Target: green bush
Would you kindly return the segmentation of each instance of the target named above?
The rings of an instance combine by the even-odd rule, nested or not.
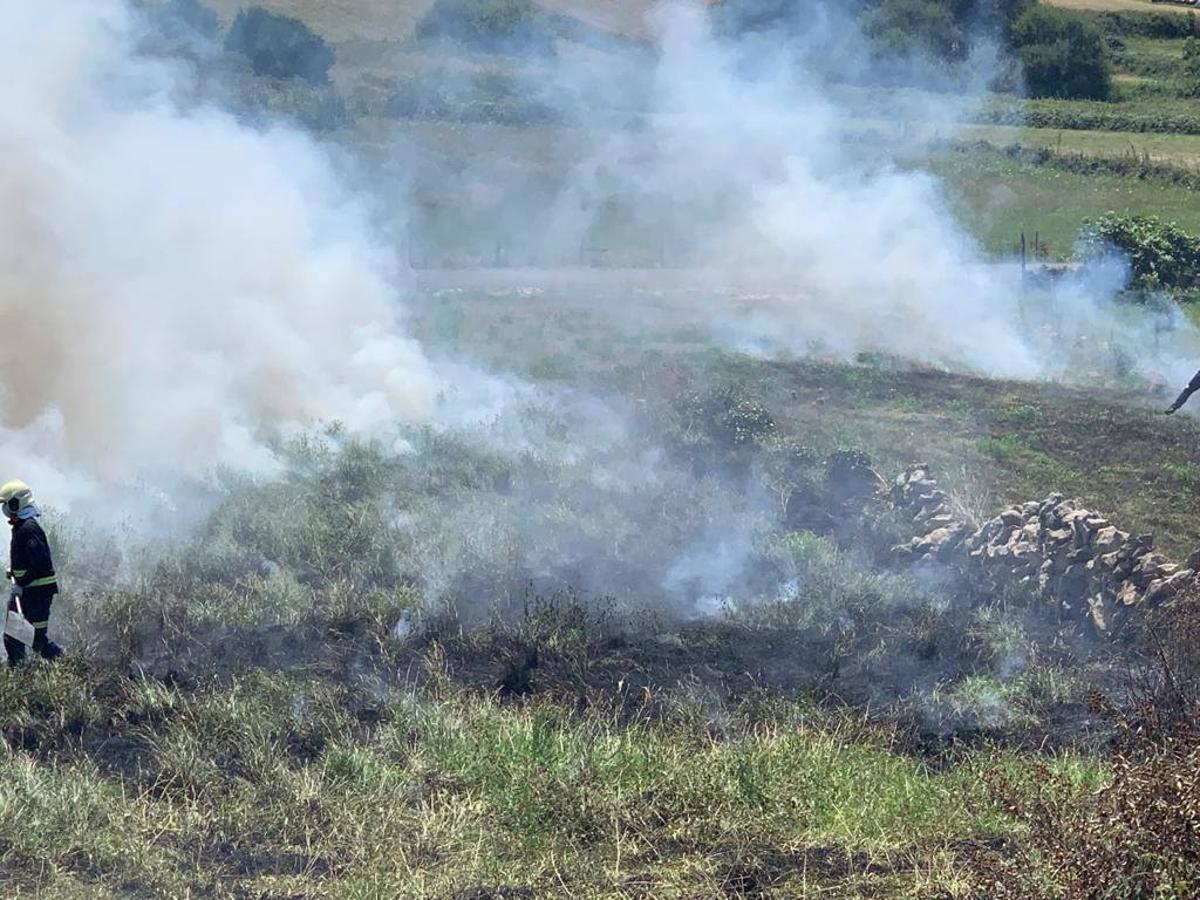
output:
[[[1026,83],[1030,94],[1037,97],[1108,99],[1112,92],[1111,74],[1103,40],[1099,29],[1083,18],[1052,7],[1039,4],[1030,8],[1014,23],[1012,37],[1025,71]]]
[[[975,0],[871,0],[865,4],[860,20],[864,31],[872,40],[882,55],[904,57],[923,55],[948,62],[962,62],[969,55],[973,41],[982,35],[996,36],[1003,46],[1011,43],[1014,24],[1035,0],[999,0],[995,2],[979,2]]]
[[[323,39],[298,20],[270,12],[259,7],[241,10],[232,24],[226,43],[226,51],[246,56],[255,75],[288,79],[297,78],[315,85],[328,84],[329,71],[334,61],[334,52]]]
[[[737,465],[746,451],[757,447],[775,432],[776,424],[771,412],[755,401],[743,396],[733,387],[724,387],[705,393],[697,393],[684,397],[679,407],[681,442],[688,457],[701,468]]]
[[[962,61],[970,48],[967,33],[948,5],[937,0],[885,0],[863,14],[862,23],[864,32],[869,36],[881,55],[902,58],[925,56],[948,61]]]
[[[1085,221],[1083,237],[1083,256],[1092,258],[1114,247],[1127,256],[1131,268],[1132,286],[1139,288],[1184,288],[1200,285],[1200,242],[1173,223],[1164,222],[1155,217],[1139,216],[1126,216],[1110,213],[1097,219]]]

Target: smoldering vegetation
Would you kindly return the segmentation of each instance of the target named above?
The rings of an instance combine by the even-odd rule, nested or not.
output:
[[[221,21],[192,1],[131,7],[115,2],[64,3],[59,18],[4,5],[14,89],[0,132],[15,153],[1,185],[6,327],[40,365],[2,364],[4,430],[0,461],[36,483],[66,586],[54,623],[72,649],[68,663],[0,676],[0,880],[6,887],[177,895],[529,896],[554,893],[744,895],[806,891],[811,878],[838,889],[978,894],[1007,879],[1028,889],[1077,889],[1097,859],[1112,873],[1154,853],[1104,854],[1131,823],[1102,798],[1169,794],[1172,765],[1141,769],[1106,796],[1105,746],[1137,722],[1139,695],[1178,712],[1151,732],[1157,760],[1193,759],[1175,727],[1192,713],[1190,670],[1146,630],[1117,646],[1015,594],[967,590],[952,572],[896,556],[912,527],[880,499],[895,470],[933,452],[966,519],[1072,483],[1134,517],[1183,516],[1188,431],[1169,431],[1144,408],[1147,379],[1179,375],[1187,327],[1119,369],[1111,360],[1154,328],[1133,309],[1097,301],[1126,276],[1120,264],[1029,294],[966,239],[932,178],[845,139],[838,122],[872,106],[862,89],[881,83],[914,87],[902,115],[950,121],[985,83],[1012,75],[1000,23],[956,16],[950,35],[885,49],[897,20],[820,7],[804,18],[739,5],[662,7],[639,34],[614,37],[527,3],[436,2],[404,41],[359,50],[418,71],[367,84],[307,25],[262,9]],[[1087,447],[1034,442],[1042,417],[1080,437],[1110,426],[1134,456],[1103,460],[1141,473],[1157,492],[1139,506],[1125,483],[1084,481]],[[486,153],[465,153],[454,127],[517,128],[526,152],[505,157],[475,132]],[[652,267],[621,281],[544,271],[561,262]],[[407,266],[478,264],[485,257],[503,276],[415,273]],[[1103,393],[988,379],[997,375],[1100,382]],[[1054,840],[1055,815],[1083,824],[1088,855]],[[1038,882],[1012,881],[1029,850]],[[1166,447],[1176,471],[1146,462]]]

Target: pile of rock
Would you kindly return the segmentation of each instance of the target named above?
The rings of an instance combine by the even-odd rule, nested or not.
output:
[[[892,503],[897,509],[912,515],[915,535],[911,541],[897,547],[896,551],[916,558],[937,559],[948,562],[960,554],[961,546],[974,530],[964,517],[955,511],[947,494],[940,489],[926,467],[922,465],[912,467],[898,477],[892,490]]]
[[[976,529],[957,511],[923,465],[903,472],[893,487],[893,506],[912,517],[916,536],[895,550],[916,559],[936,560],[958,566],[975,589],[992,595],[1012,591],[1055,605],[1062,616],[1084,618],[1102,636],[1116,633],[1134,610],[1163,602],[1197,580],[1194,569],[1180,567],[1154,551],[1152,535],[1133,536],[1059,494],[1010,508]]]

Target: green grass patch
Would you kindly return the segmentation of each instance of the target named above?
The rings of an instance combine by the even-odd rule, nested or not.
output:
[[[1026,437],[1014,433],[997,436],[983,436],[977,439],[976,448],[980,453],[993,459],[1003,466],[1017,471],[1020,476],[1034,482],[1060,485],[1062,490],[1073,490],[1081,481],[1081,475],[1067,462],[1034,446]]]
[[[935,156],[929,163],[933,172],[944,179],[951,203],[962,221],[992,254],[1011,256],[1016,252],[1022,230],[1030,243],[1036,233],[1052,258],[1072,257],[1083,222],[1111,211],[1124,215],[1157,215],[1195,233],[1200,232],[1200,204],[1195,203],[1195,194],[1163,181],[1143,180],[1116,175],[1075,173],[1014,159],[999,153],[951,154]]]
[[[1200,492],[1200,465],[1190,462],[1179,463],[1173,462],[1167,462],[1163,464],[1163,469],[1183,488],[1192,493]]]
[[[133,728],[140,764],[123,770],[79,746],[70,761],[55,762],[5,742],[0,753],[0,888],[27,886],[51,893],[78,882],[94,892],[122,892],[127,884],[160,894],[254,891],[268,884],[342,895],[428,896],[503,884],[543,891],[619,896],[631,879],[656,893],[712,895],[725,889],[733,867],[751,860],[798,853],[772,873],[782,891],[821,884],[853,891],[874,885],[909,891],[929,876],[916,862],[934,847],[1013,834],[1010,818],[989,798],[983,774],[995,768],[1018,780],[1036,778],[1034,767],[1016,755],[985,750],[940,773],[890,751],[886,736],[791,703],[725,711],[721,741],[710,737],[706,715],[622,724],[600,711],[580,714],[550,701],[511,708],[452,690],[437,699],[402,691],[372,701],[372,725],[353,715],[364,699],[308,679],[260,674],[210,689],[151,688],[164,715]],[[834,847],[858,861],[845,872],[830,874],[804,866],[804,848]],[[148,688],[143,682],[116,682],[107,713],[130,719]],[[69,667],[43,676],[41,690],[90,690]],[[950,886],[966,877],[952,862],[933,878]],[[65,740],[55,723],[38,723],[39,734],[49,743]],[[882,875],[872,861],[898,857],[902,862]],[[1052,764],[1066,772],[1080,765],[1066,757]],[[0,687],[18,677],[0,672]]]

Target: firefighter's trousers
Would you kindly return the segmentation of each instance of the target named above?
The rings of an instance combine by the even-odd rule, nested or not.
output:
[[[26,619],[34,626],[35,634],[32,649],[45,659],[52,660],[62,655],[62,648],[49,638],[47,633],[51,608],[55,592],[53,588],[25,588],[20,600],[21,609]],[[5,636],[4,645],[8,655],[9,666],[15,666],[25,659],[26,652],[25,645],[15,639]],[[9,600],[8,609],[14,611],[17,607],[16,597]]]

